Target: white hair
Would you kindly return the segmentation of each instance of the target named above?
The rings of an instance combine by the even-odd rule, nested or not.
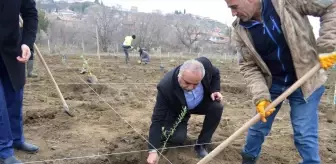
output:
[[[204,67],[202,63],[194,59],[190,59],[192,60],[188,60],[183,63],[180,68],[179,71],[178,77],[182,76],[183,72],[187,70],[193,72],[198,72],[202,73],[202,79],[203,79],[205,75],[205,71]]]

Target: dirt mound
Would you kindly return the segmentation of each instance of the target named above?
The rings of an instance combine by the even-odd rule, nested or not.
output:
[[[223,92],[227,92],[237,94],[245,94],[243,95],[247,94],[247,90],[246,85],[242,84],[237,84],[231,83],[233,84],[223,84],[221,85],[221,89]]]
[[[131,57],[131,64],[127,65],[123,63],[124,58],[103,57],[100,64],[94,55],[90,60],[94,73],[97,77],[100,84],[93,84],[89,87],[78,78],[79,73],[78,69],[65,67],[58,56],[46,56],[45,60],[49,65],[54,67],[51,71],[59,85],[65,99],[71,110],[75,111],[75,117],[69,117],[62,110],[62,104],[55,89],[43,67],[39,62],[37,66],[40,77],[36,79],[27,79],[27,85],[25,89],[24,106],[24,129],[27,140],[40,146],[41,151],[34,155],[28,155],[21,152],[17,152],[18,157],[25,162],[58,159],[64,159],[44,163],[89,164],[140,164],[145,163],[147,156],[147,143],[143,138],[147,139],[157,92],[156,85],[164,75],[160,68],[160,60],[154,57],[149,65],[140,65],[136,64],[137,59]],[[229,62],[216,64],[221,71],[222,83],[221,87],[225,108],[222,119],[212,139],[216,144],[210,146],[210,151],[228,137],[253,116],[255,111],[248,91],[236,66]],[[290,164],[299,163],[300,158],[292,141],[291,130],[289,126],[289,114],[279,113],[284,119],[276,119],[272,133],[272,138],[268,138],[265,142],[259,164]],[[320,105],[321,116],[320,123],[320,147],[322,163],[329,164],[336,164],[335,151],[336,144],[334,128],[336,122],[326,122],[326,112],[331,106],[324,100]],[[226,148],[213,160],[210,164],[241,164],[240,152],[244,144],[246,132]],[[195,155],[192,145],[178,148],[172,148],[163,155],[174,164],[196,164],[199,160]],[[188,126],[188,139],[185,144],[190,145],[194,144],[200,132],[203,125],[204,116],[193,115]],[[72,67],[82,67],[82,59],[78,56],[74,56],[67,59]],[[177,58],[175,62],[164,63],[165,69],[169,70],[185,60]],[[284,106],[281,112],[289,112],[288,107]],[[169,163],[161,157],[160,164]],[[333,87],[329,87],[328,91],[333,93]]]
[[[35,123],[42,122],[50,120],[55,119],[55,118],[58,113],[59,112],[54,109],[45,109],[42,111],[27,111],[24,116],[24,124],[31,124]]]

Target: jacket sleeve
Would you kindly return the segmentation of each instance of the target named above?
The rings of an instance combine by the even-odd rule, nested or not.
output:
[[[316,17],[320,17],[320,24],[319,37],[317,40],[317,45],[319,53],[326,53],[334,51],[336,47],[336,1],[332,0],[290,0],[290,1],[297,9],[301,14],[306,15],[311,15]]]
[[[210,87],[211,85],[211,93],[218,92],[220,92],[220,73],[219,69],[214,66],[212,66],[212,77]]]
[[[164,126],[164,122],[169,108],[168,107],[167,101],[161,90],[161,89],[158,85],[157,89],[158,91],[156,99],[156,103],[154,107],[154,111],[152,115],[152,122],[149,131],[149,140],[148,147],[149,149],[153,149],[156,148],[156,149],[160,148],[161,144],[162,128]]]
[[[25,44],[29,47],[33,47],[36,37],[37,30],[38,24],[38,13],[36,8],[36,4],[34,0],[22,0],[22,2],[20,10],[22,18],[24,23],[23,22],[22,40],[22,44]]]
[[[246,46],[236,32],[234,32],[233,40],[235,44],[237,50],[237,54],[239,58],[239,66],[240,72],[243,76],[246,83],[247,83],[247,87],[252,95],[252,101],[255,105],[259,99],[266,99],[271,100],[269,90],[264,77],[261,70],[255,62],[251,54]]]

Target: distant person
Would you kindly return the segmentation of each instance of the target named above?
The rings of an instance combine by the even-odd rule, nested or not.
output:
[[[148,53],[147,50],[146,52],[144,48],[140,48],[138,52],[139,52],[140,58],[140,63],[148,64],[150,62],[150,58]]]
[[[137,38],[135,37],[137,36],[133,35],[131,36],[126,36],[122,46],[125,54],[125,63],[128,64],[129,60],[129,52],[128,54],[129,49],[133,48],[132,45],[132,41]]]
[[[0,164],[8,164],[21,163],[21,161],[16,158],[14,154],[14,149],[21,150],[30,153],[36,153],[39,149],[38,147],[26,142],[23,133],[23,121],[22,117],[23,95],[23,90],[26,76],[25,71],[25,63],[27,63],[31,55],[31,46],[32,48],[36,38],[38,23],[38,13],[36,8],[36,4],[34,0],[0,0],[0,48],[1,49],[0,54]],[[22,32],[20,32],[19,19],[20,13],[24,22]]]

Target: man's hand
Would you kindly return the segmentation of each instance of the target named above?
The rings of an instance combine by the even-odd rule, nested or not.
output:
[[[256,108],[257,108],[257,112],[259,113],[261,117],[261,121],[264,122],[268,121],[266,120],[266,116],[267,117],[272,114],[275,110],[275,108],[273,108],[269,110],[266,112],[265,113],[265,109],[270,103],[270,101],[268,100],[262,100],[258,102]]]
[[[217,101],[221,101],[223,97],[220,92],[215,92],[211,94],[211,98],[214,102],[216,100]]]
[[[29,59],[31,55],[31,53],[30,49],[27,45],[23,44],[21,47],[22,51],[22,55],[17,57],[17,60],[22,63],[26,63]]]
[[[158,159],[158,153],[156,152],[149,152],[149,155],[147,159],[147,163],[150,164],[156,164],[156,163]]]
[[[319,57],[321,67],[326,70],[333,66],[335,64],[336,60],[336,52],[332,52],[334,53],[325,54],[321,54]]]

